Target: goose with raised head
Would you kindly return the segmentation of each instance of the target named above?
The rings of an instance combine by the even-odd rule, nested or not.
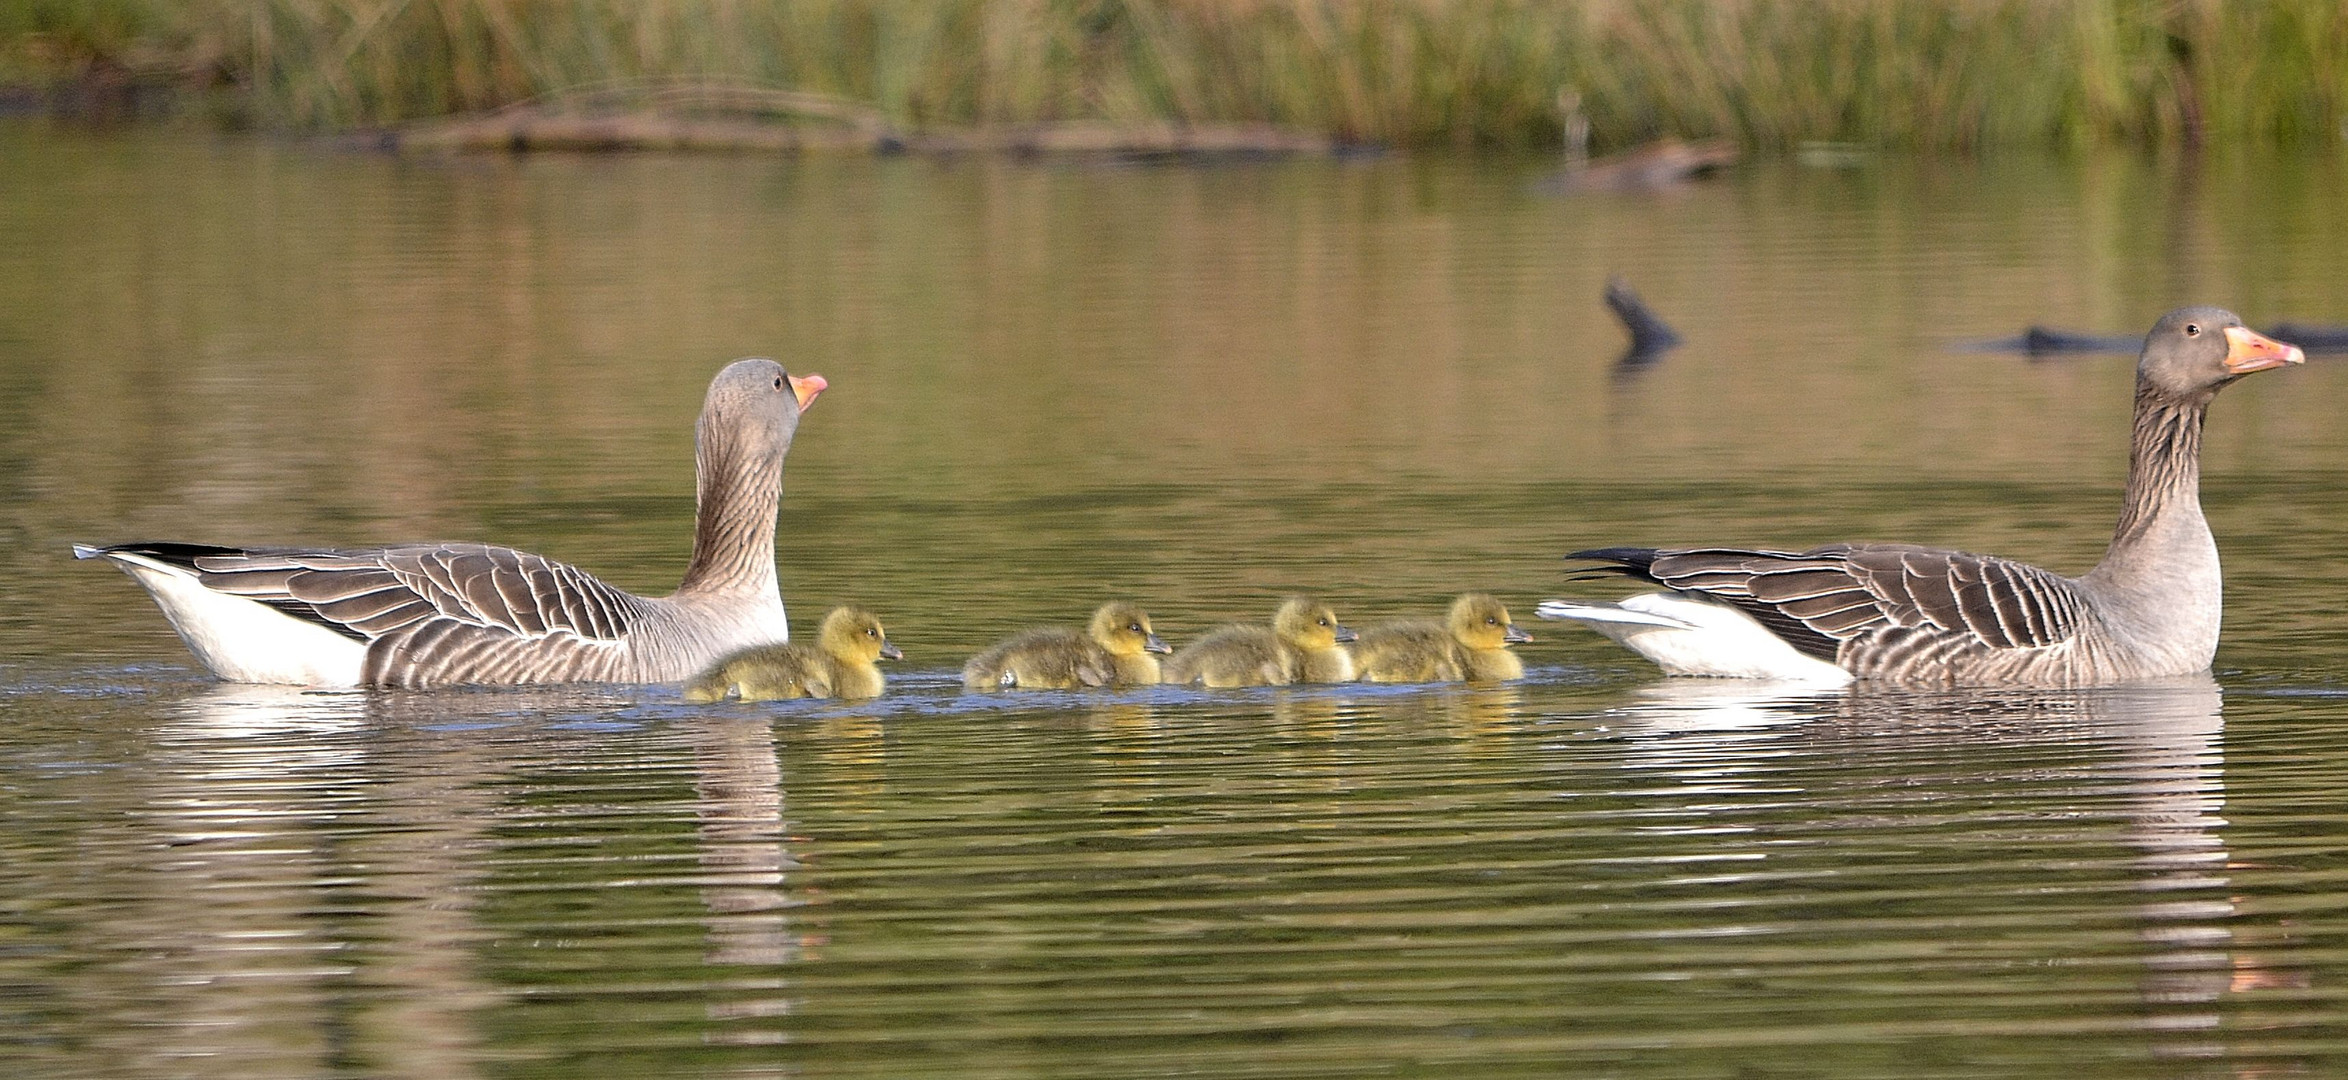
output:
[[[841,606],[830,611],[820,625],[814,646],[793,642],[756,646],[733,653],[688,681],[682,697],[690,703],[712,703],[735,697],[743,701],[878,697],[885,690],[885,678],[876,661],[903,659],[902,652],[887,639],[885,628],[875,614],[856,606]]]
[[[1356,640],[1357,633],[1341,624],[1330,606],[1309,596],[1288,597],[1277,611],[1271,625],[1229,625],[1213,631],[1175,653],[1166,664],[1166,682],[1184,684],[1198,683],[1215,688],[1302,683],[1350,682],[1358,672],[1344,643]]]
[[[792,376],[771,359],[744,359],[725,367],[710,384],[697,426],[697,523],[691,560],[675,594],[657,598],[632,595],[567,564],[510,548],[465,543],[423,543],[367,548],[232,547],[164,542],[74,547],[76,557],[109,559],[147,588],[192,653],[219,678],[234,682],[423,688],[457,685],[574,682],[679,682],[736,649],[789,639],[775,566],[775,532],[783,465],[803,411],[828,385],[820,375]]]
[[[1171,651],[1155,634],[1148,614],[1131,601],[1110,601],[1096,610],[1085,630],[1040,628],[1024,631],[981,651],[966,663],[963,674],[967,689],[1070,689],[1111,686],[1154,685],[1160,681],[1160,664],[1153,654]]]
[[[1835,544],[1804,551],[1612,548],[1576,552],[1597,574],[1627,576],[1671,590],[1634,596],[1619,603],[1544,601],[1538,615],[1582,621],[1676,674],[1845,681],[1855,678],[1914,685],[2099,685],[2206,671],[2219,639],[2222,588],[2218,551],[2199,502],[2200,445],[2206,411],[2218,390],[2249,374],[2304,361],[2302,350],[2247,330],[2232,312],[2195,306],[2162,316],[2144,340],[2137,369],[2130,469],[2119,523],[2102,562],[2076,579],[1997,557],[1899,544]]]
[[[1515,626],[1505,605],[1493,596],[1472,592],[1456,598],[1443,620],[1403,620],[1374,625],[1361,630],[1352,651],[1362,681],[1398,683],[1452,681],[1490,682],[1520,679],[1524,673],[1522,662],[1508,647],[1533,640],[1529,634]]]

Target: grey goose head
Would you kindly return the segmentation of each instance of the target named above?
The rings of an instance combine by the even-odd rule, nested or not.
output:
[[[709,386],[696,433],[705,445],[713,441],[732,443],[724,448],[731,455],[778,462],[788,450],[802,413],[829,384],[821,375],[792,376],[778,362],[763,358],[740,359],[721,370]]]
[[[2300,348],[2272,340],[2246,328],[2238,316],[2224,309],[2207,305],[2178,309],[2163,316],[2146,336],[2138,367],[2139,381],[2164,396],[2179,401],[2203,400],[2230,382],[2255,372],[2305,361]]]

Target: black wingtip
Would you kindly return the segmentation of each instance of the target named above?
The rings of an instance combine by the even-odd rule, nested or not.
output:
[[[1612,562],[1644,568],[1651,565],[1659,555],[1659,549],[1635,547],[1609,547],[1611,548],[1587,549],[1572,552],[1564,557],[1571,560]]]
[[[74,544],[72,549],[76,559],[87,559],[120,553],[142,556],[164,563],[192,568],[197,558],[220,556],[241,556],[249,553],[247,549],[214,545],[174,542],[134,542],[109,545]]]
[[[1651,566],[1661,554],[1658,549],[1632,547],[1612,547],[1571,552],[1564,558],[1571,560],[1604,564],[1577,568],[1568,580],[1581,581],[1599,580],[1624,576],[1652,580]]]

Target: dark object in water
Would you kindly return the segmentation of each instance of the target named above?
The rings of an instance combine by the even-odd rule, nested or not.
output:
[[[1556,192],[1603,191],[1640,191],[1667,188],[1715,172],[1739,159],[1737,147],[1723,139],[1711,139],[1688,142],[1669,137],[1565,171],[1541,183],[1543,189]]]
[[[2281,323],[2274,326],[2267,336],[2298,346],[2307,354],[2324,353],[2348,353],[2348,327],[2305,326],[2292,323]]]
[[[1617,363],[1618,369],[1634,369],[1654,362],[1664,353],[1682,344],[1682,338],[1652,311],[1621,276],[1610,276],[1603,294],[1604,302],[1630,334],[1630,344]]]
[[[1958,351],[2016,353],[2034,356],[2070,353],[2136,353],[2143,342],[2137,338],[2077,333],[2031,325],[2018,337],[1966,343],[1952,347]]]
[[[2141,339],[2123,336],[2086,334],[2031,326],[2018,337],[1960,344],[1952,347],[1958,351],[2018,353],[2033,356],[2082,353],[2135,353],[2141,348]],[[2267,336],[2299,347],[2307,354],[2330,353],[2348,353],[2348,327],[2318,327],[2285,323],[2274,326]]]

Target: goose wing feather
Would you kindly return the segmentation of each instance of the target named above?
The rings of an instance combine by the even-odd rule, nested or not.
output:
[[[1895,628],[1954,638],[1993,648],[2042,648],[2066,641],[2079,631],[2081,603],[2075,582],[2026,564],[1962,552],[1892,544],[1837,544],[1802,552],[1732,549],[1609,549],[1576,553],[1576,557],[1613,564],[1599,568],[1724,601],[1748,613],[1803,653],[1832,661],[1843,642]]]
[[[365,675],[369,682],[402,686],[613,679],[623,677],[626,636],[645,616],[645,601],[566,564],[509,548],[473,544],[435,544],[366,549],[239,549],[167,544],[138,549],[141,554],[188,568],[209,589],[245,597],[369,644]]]

